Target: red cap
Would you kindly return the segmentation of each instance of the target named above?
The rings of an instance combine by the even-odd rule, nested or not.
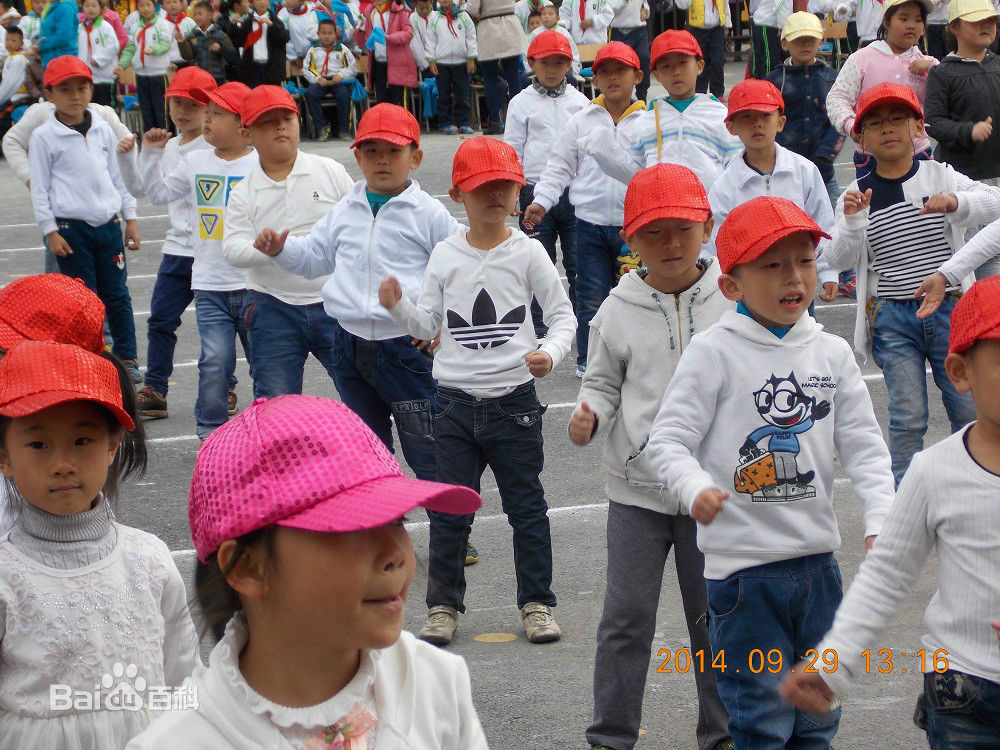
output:
[[[728,111],[726,119],[728,121],[738,113],[746,111],[755,111],[768,113],[784,109],[784,102],[781,93],[770,81],[752,78],[741,81],[730,90],[728,101]]]
[[[217,86],[215,79],[210,73],[196,66],[188,66],[178,70],[171,80],[165,94],[165,98],[185,98],[204,105],[208,93],[214,90]]]
[[[252,90],[252,96],[248,96],[244,101],[241,113],[242,121],[245,126],[250,126],[265,113],[274,110],[285,110],[299,114],[299,110],[290,93],[282,87],[273,85],[259,85]]]
[[[0,348],[6,349],[23,340],[51,341],[76,345],[99,354],[104,348],[103,326],[106,309],[101,300],[78,279],[56,273],[23,277],[0,289]]]
[[[478,136],[462,142],[455,155],[453,163],[452,185],[463,192],[469,192],[488,182],[499,180],[509,180],[523,186],[525,182],[522,165],[513,147],[503,141],[483,136]]]
[[[74,345],[50,342],[24,341],[13,345],[0,363],[0,415],[8,417],[25,417],[57,404],[81,400],[96,402],[111,411],[124,429],[132,431],[135,425],[123,407],[122,392],[117,369],[109,360]]]
[[[568,38],[559,32],[547,30],[535,37],[528,46],[527,55],[527,60],[538,59],[553,56],[563,57],[569,60],[573,59],[570,43]]]
[[[912,89],[901,84],[881,83],[867,90],[861,95],[855,108],[856,116],[852,130],[855,133],[860,133],[863,120],[872,110],[885,105],[898,105],[910,109],[917,118],[923,119],[923,111],[919,100]]]
[[[669,218],[699,222],[704,222],[712,215],[706,190],[696,174],[687,167],[669,163],[659,163],[637,172],[629,183],[625,197],[624,218],[624,231],[626,236],[630,236],[643,227],[658,219]]]
[[[355,138],[350,148],[353,148],[368,140],[381,140],[401,146],[412,144],[418,147],[420,142],[420,126],[413,114],[403,107],[387,103],[380,103],[365,111],[358,122]]]
[[[204,95],[204,103],[213,102],[221,108],[233,114],[240,115],[243,104],[251,93],[251,89],[243,83],[231,81],[223,84],[211,91],[200,92],[194,91],[195,96]]]
[[[72,78],[84,78],[92,82],[93,76],[90,67],[81,59],[72,55],[62,55],[51,60],[45,68],[43,76],[43,88],[52,87]]]
[[[979,340],[1000,340],[1000,276],[993,276],[975,282],[966,293],[962,295],[951,314],[950,325],[949,352],[960,353],[968,350]]]
[[[796,232],[807,231],[811,233],[815,244],[822,238],[831,238],[800,207],[788,199],[771,196],[760,196],[739,205],[731,211],[719,230],[716,241],[718,259],[722,273],[729,273],[735,266],[755,261],[781,239]]]
[[[612,41],[605,45],[598,51],[591,68],[596,71],[600,64],[609,61],[616,61],[633,68],[637,70],[641,70],[641,65],[637,54],[633,48],[619,41]]]
[[[654,38],[650,50],[650,68],[655,68],[658,61],[664,56],[672,52],[693,56],[699,59],[704,58],[700,45],[693,35],[688,30],[666,30]]]

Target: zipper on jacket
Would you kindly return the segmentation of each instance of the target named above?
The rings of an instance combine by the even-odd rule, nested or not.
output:
[[[374,328],[374,321],[371,310],[371,287],[373,271],[372,264],[373,244],[373,240],[377,216],[373,215],[372,223],[369,234],[367,251],[368,259],[368,275],[366,293],[366,315],[369,321],[370,329],[370,333],[369,340],[375,341]],[[385,205],[380,208],[384,209]]]
[[[683,355],[683,340],[682,325],[679,295],[674,295],[678,326],[677,329],[678,349]]]

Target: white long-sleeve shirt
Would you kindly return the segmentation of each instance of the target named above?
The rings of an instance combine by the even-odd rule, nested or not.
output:
[[[322,47],[311,47],[304,58],[303,67],[303,74],[309,83],[315,83],[318,77],[327,78],[338,74],[342,79],[356,77],[357,73],[356,60],[353,54],[345,45],[341,45],[340,52],[334,49],[328,50]]]
[[[287,27],[289,34],[289,40],[286,47],[286,56],[288,60],[295,60],[303,58],[310,48],[318,39],[318,17],[314,11],[308,10],[300,14],[291,14],[287,8],[282,8],[278,13],[278,19]]]
[[[477,57],[478,51],[475,23],[467,13],[458,10],[454,15],[450,29],[447,17],[438,10],[431,14],[426,31],[426,52],[428,61],[448,65],[457,65]]]
[[[602,44],[607,43],[609,35],[609,28],[616,13],[624,4],[624,0],[564,0],[559,9],[560,23],[568,29],[577,44]],[[584,11],[585,19],[593,22],[592,26],[584,31],[580,15],[580,3],[585,5]]]
[[[867,555],[842,602],[832,627],[817,647],[819,653],[832,648],[839,656],[838,670],[822,677],[839,696],[843,695],[864,669],[862,650],[871,649],[871,663],[881,664],[875,640],[910,593],[932,549],[937,555],[937,588],[924,613],[925,633],[920,642],[926,654],[923,665],[925,673],[935,669],[934,651],[944,649],[947,668],[1000,683],[1000,650],[989,623],[1000,615],[1000,501],[1000,477],[984,469],[970,454],[965,443],[969,429],[964,429],[914,456],[872,551]],[[912,666],[919,667],[914,647]]]
[[[512,228],[510,237],[487,252],[470,246],[466,238],[468,229],[464,226],[433,249],[425,272],[422,290],[415,304],[405,294],[390,312],[396,324],[418,339],[428,340],[441,331],[441,344],[434,357],[433,376],[441,385],[491,397],[501,395],[533,378],[525,363],[525,356],[538,349],[549,354],[555,366],[570,350],[577,324],[572,307],[555,268],[541,243]],[[539,301],[548,330],[544,345],[538,347],[530,310],[533,297]]]
[[[761,0],[761,2],[752,14],[752,20],[756,25],[767,26],[781,30],[793,10],[793,4],[791,0]]]
[[[939,269],[954,286],[960,284],[972,275],[976,269],[985,263],[1000,255],[1000,218],[994,221],[979,231],[946,262]]]
[[[92,26],[88,26],[83,23],[79,24],[78,37],[78,56],[91,68],[95,83],[112,83],[116,80],[114,72],[119,56],[118,40],[114,28],[102,18],[98,18]]]
[[[98,117],[92,117],[86,136],[58,121],[53,110],[51,118],[32,133],[29,143],[29,158],[32,201],[35,217],[44,235],[57,230],[56,218],[81,220],[94,227],[103,225],[120,213],[127,222],[136,218],[136,200],[128,191],[120,174],[116,153],[117,140],[109,125]]]
[[[570,118],[589,105],[587,98],[574,87],[567,85],[563,94],[557,97],[543,95],[532,86],[528,86],[509,101],[503,140],[514,148],[522,164],[527,183],[537,183],[545,169],[551,153],[561,137]]]
[[[26,60],[23,54],[19,53],[9,56],[4,60],[2,68],[2,78],[0,78],[0,105],[9,102],[17,102],[27,98],[27,93],[24,86],[26,65]]]
[[[705,577],[718,580],[744,568],[838,549],[841,541],[832,501],[835,448],[864,508],[865,537],[878,534],[894,493],[889,454],[873,410],[871,399],[849,345],[840,337],[823,332],[821,325],[805,313],[781,339],[747,315],[730,310],[712,327],[692,338],[668,387],[646,447],[660,476],[688,514],[701,491],[715,487],[731,493],[724,509],[710,525],[698,525],[698,545],[705,555]],[[778,466],[791,456],[799,480],[792,486],[776,484]],[[768,454],[773,457],[770,470],[766,466]],[[756,486],[745,483],[758,477]]]
[[[193,19],[185,15],[181,18],[176,18],[172,19],[168,16],[164,15],[164,20],[171,31],[172,41],[170,52],[168,54],[171,63],[178,63],[183,62],[183,58],[180,53],[179,44],[177,37],[178,30],[184,39],[188,39],[197,27]]]
[[[413,31],[413,37],[410,43],[410,49],[414,57],[418,71],[424,70],[427,66],[428,60],[427,29],[433,14],[433,12],[425,18],[420,16],[417,12],[413,12],[410,16],[410,24]]]
[[[305,235],[352,189],[354,183],[343,166],[332,159],[299,151],[291,171],[282,182],[274,182],[258,164],[231,192],[226,212],[223,247],[226,259],[236,268],[246,269],[246,288],[266,293],[292,305],[316,304],[322,301],[321,290],[328,277],[305,279],[275,266],[268,257],[254,247],[254,239],[264,228],[289,229],[291,237]]]

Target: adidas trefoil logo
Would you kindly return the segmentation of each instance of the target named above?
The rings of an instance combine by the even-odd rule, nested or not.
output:
[[[485,288],[479,292],[472,309],[472,324],[468,323],[460,314],[451,309],[447,310],[447,325],[456,341],[466,348],[476,350],[501,346],[511,340],[525,320],[526,314],[526,305],[520,305],[507,312],[498,323],[495,304]]]
[[[312,196],[313,199],[315,200],[319,200],[320,197],[318,191],[314,190]]]

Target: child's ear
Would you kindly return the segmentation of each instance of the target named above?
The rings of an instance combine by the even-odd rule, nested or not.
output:
[[[464,203],[464,195],[458,188],[453,186],[454,187],[449,188],[448,194],[454,202],[461,204]]]
[[[729,119],[725,119],[725,125],[729,133],[734,136],[739,136],[734,128],[733,120]]]
[[[124,436],[124,432],[120,429],[112,433],[109,437],[108,460],[108,466],[111,466],[116,456]]]
[[[969,379],[968,370],[968,362],[965,354],[955,353],[949,353],[945,360],[945,367],[949,378],[959,392],[964,393],[969,393],[972,389],[972,385]]]
[[[698,59],[696,62],[696,66],[699,77],[703,72],[705,68],[705,59]]]
[[[13,471],[9,454],[5,447],[0,447],[0,471],[5,477],[13,479]]]
[[[915,118],[916,127],[917,131],[917,136],[919,137],[925,135],[924,124],[924,118]]]
[[[703,228],[703,235],[702,244],[707,243],[711,238],[712,233],[714,226],[714,217],[710,216],[704,223]]]
[[[734,276],[730,274],[722,274],[719,279],[719,287],[726,298],[732,301],[737,302],[743,299],[743,294],[738,279]]]
[[[778,125],[777,132],[781,132],[786,124],[787,119],[783,111],[779,116],[778,121]]]
[[[422,162],[423,152],[419,147],[411,147],[410,164],[410,170],[412,171],[417,169]]]
[[[789,45],[787,41],[788,40],[782,39],[780,42],[781,47],[783,51],[788,52],[789,50]]]
[[[232,564],[232,570],[225,576],[227,583],[239,594],[250,599],[261,599],[268,591],[266,576],[267,566],[264,549],[258,546],[246,547],[234,565],[233,560],[237,550],[236,540],[228,540],[219,547],[216,557],[220,570],[227,571]]]

